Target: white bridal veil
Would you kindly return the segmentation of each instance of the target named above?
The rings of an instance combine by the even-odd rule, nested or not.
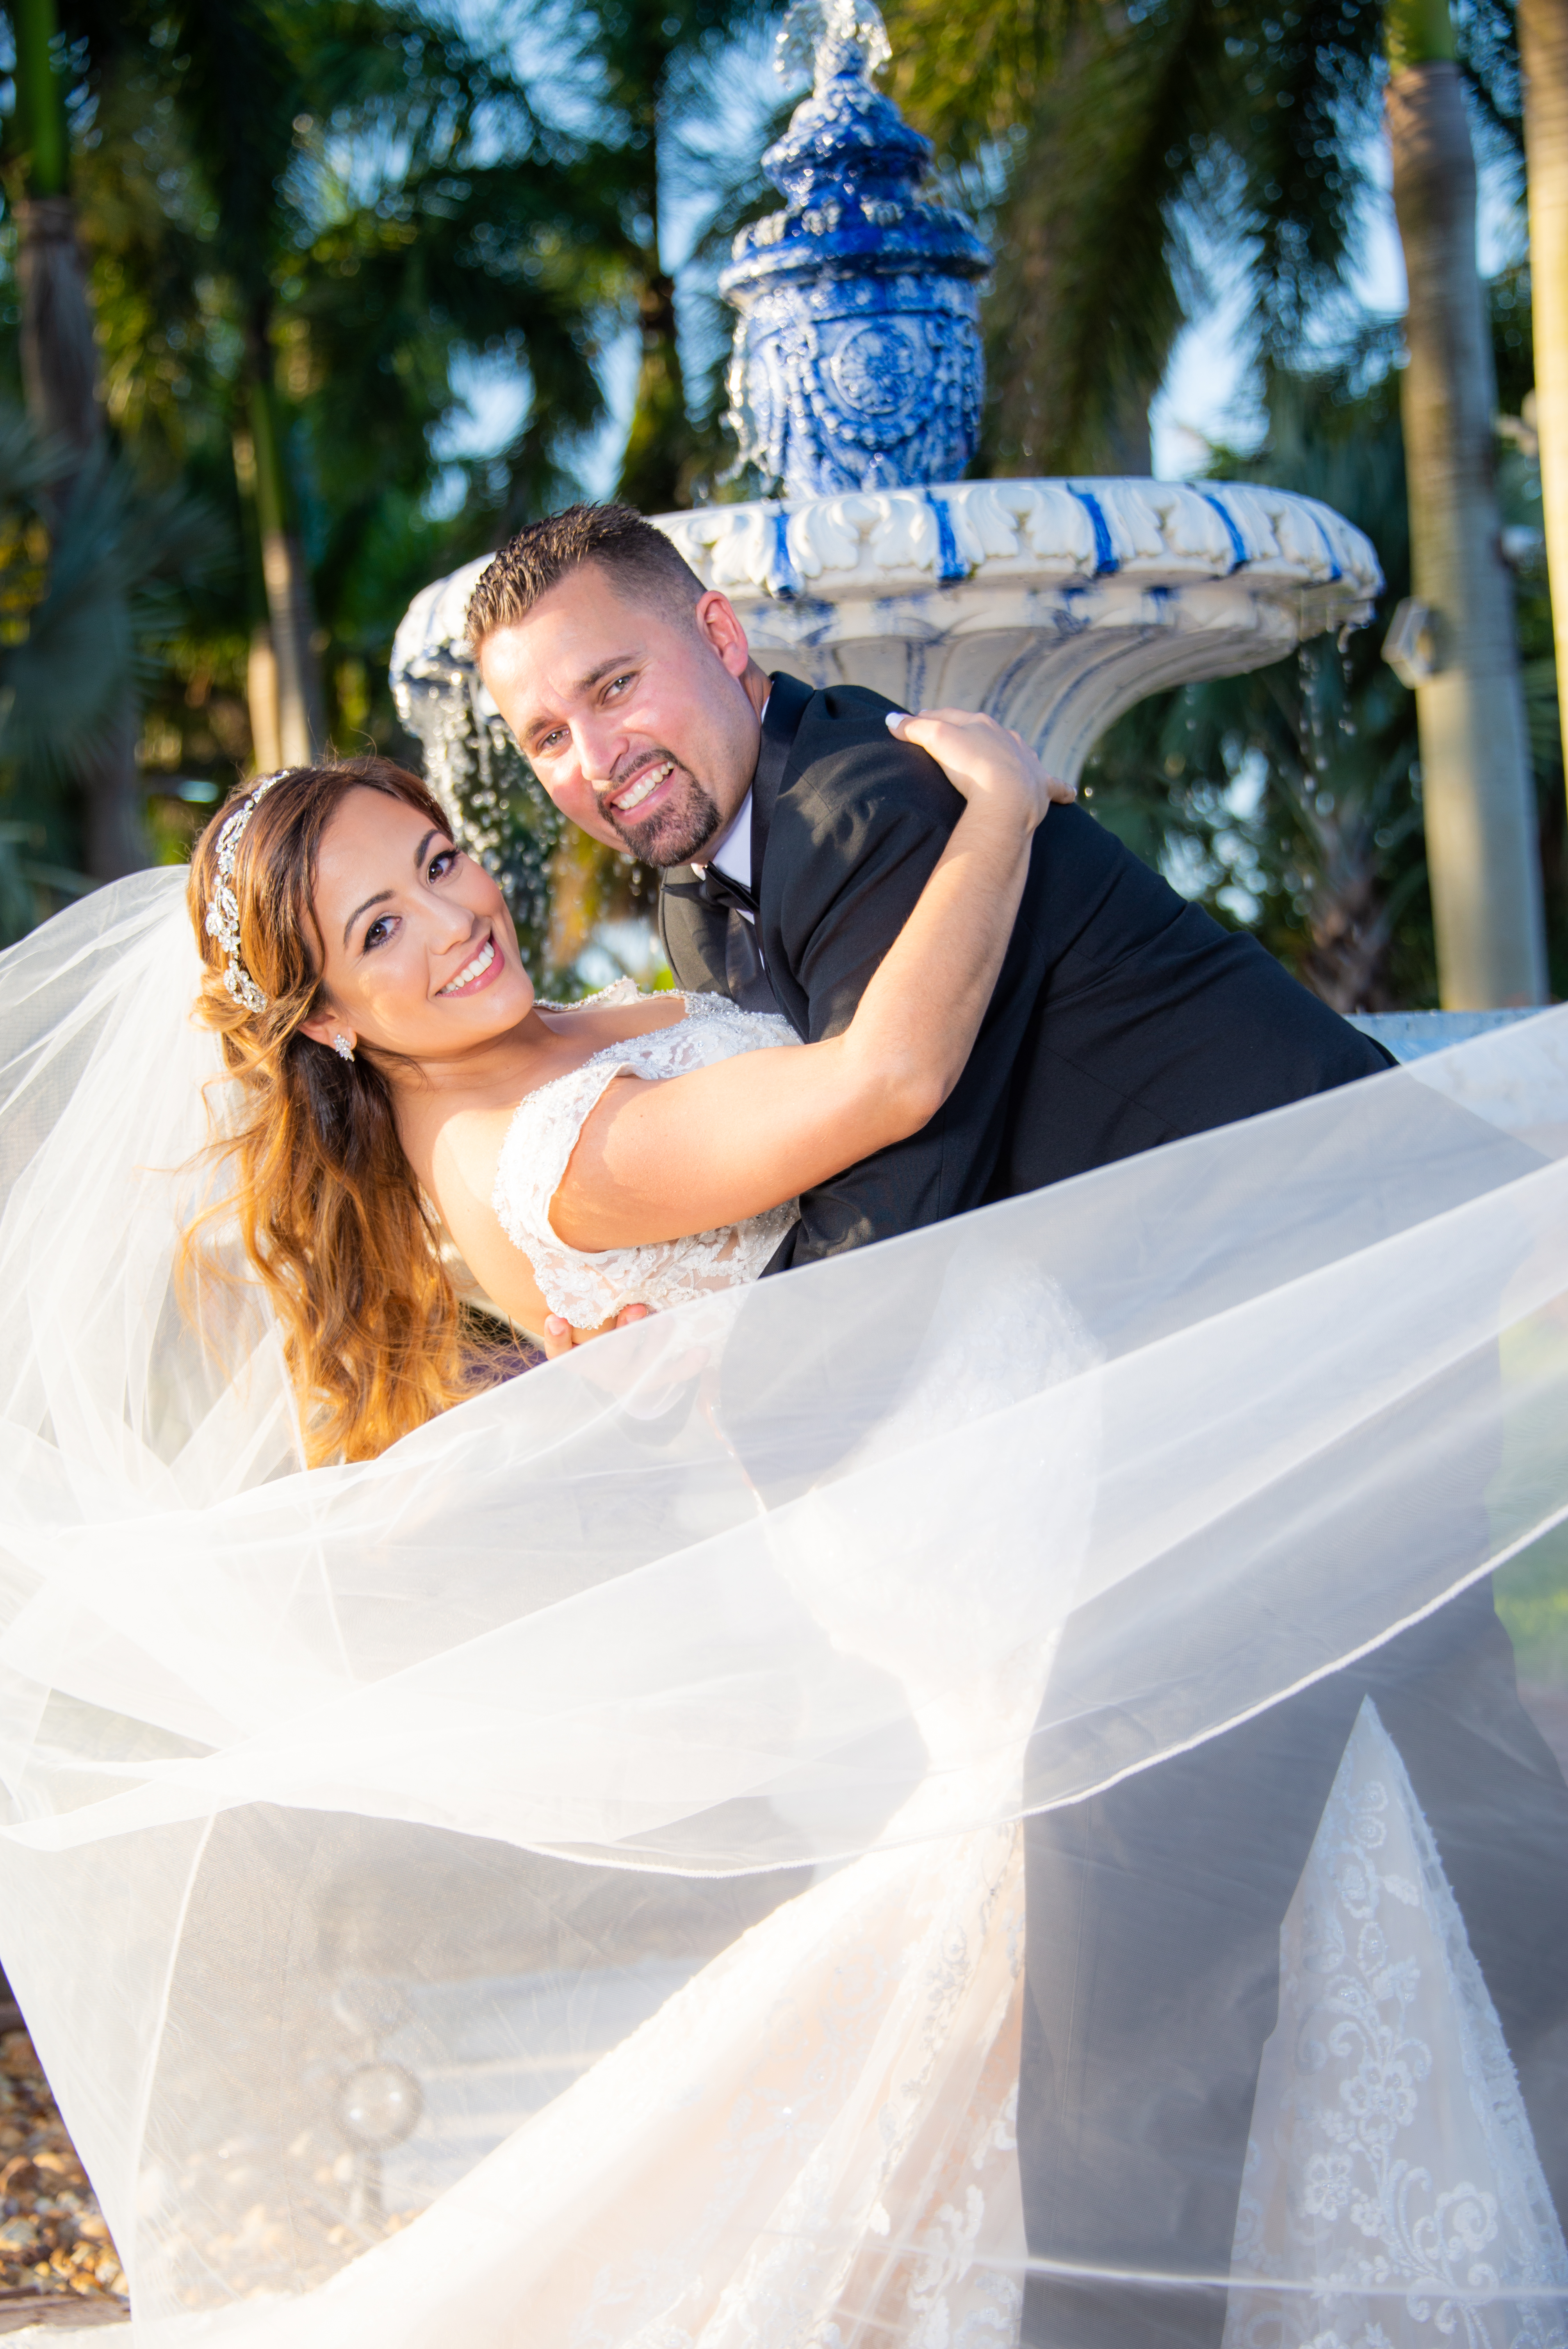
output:
[[[254,1295],[210,1301],[192,1330],[170,1285],[216,1046],[185,1019],[197,978],[178,873],[103,890],[0,957],[0,1951],[130,2274],[139,2341],[542,2348],[1004,2341],[1019,2251],[1010,2120],[1022,1909],[1016,1820],[1151,1767],[1359,1654],[1492,1568],[1537,1718],[1561,1742],[1568,1648],[1568,1011],[896,1243],[665,1315],[470,1401],[370,1464],[304,1473],[276,1338]],[[1352,1824],[1397,1776],[1369,1712],[1334,1796]],[[1556,2322],[1550,2213],[1507,2276],[1542,2341]],[[1284,2220],[1274,2333],[1295,2342],[1290,2282],[1320,2274]],[[1436,1885],[1424,1932],[1453,1935],[1413,1818],[1399,1884]],[[1477,2261],[1443,2286],[1474,2339]]]

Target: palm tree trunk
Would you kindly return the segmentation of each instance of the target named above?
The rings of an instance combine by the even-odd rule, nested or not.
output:
[[[277,757],[285,767],[310,765],[325,749],[325,732],[311,645],[311,610],[308,583],[300,547],[289,530],[286,497],[270,387],[266,381],[263,358],[253,353],[247,385],[256,518],[270,626],[270,650],[275,668]],[[255,745],[258,761],[263,753],[259,739]]]
[[[67,194],[26,194],[16,205],[17,240],[16,271],[21,298],[20,352],[26,409],[36,425],[85,456],[98,438],[101,419],[97,393],[97,354],[73,202]]]
[[[257,773],[272,773],[297,761],[285,761],[283,751],[278,674],[270,626],[265,620],[253,623],[247,662],[247,701],[251,724],[253,761]]]
[[[687,493],[684,472],[693,444],[678,347],[675,285],[661,263],[659,120],[662,69],[656,72],[643,116],[647,174],[642,199],[650,225],[637,293],[641,357],[632,419],[615,491],[616,497],[645,514],[674,510]]]
[[[83,460],[102,439],[103,417],[98,391],[97,348],[69,181],[69,150],[63,88],[54,64],[55,0],[17,0],[13,14],[18,110],[27,145],[26,192],[16,205],[21,359],[28,415],[41,430],[63,441]],[[111,712],[104,735],[80,771],[83,859],[92,878],[104,883],[138,869],[146,863],[141,783],[136,758],[136,713],[129,690]],[[68,507],[79,468],[56,483],[53,498],[57,517]]]
[[[1518,660],[1511,581],[1502,559],[1493,476],[1495,378],[1476,252],[1476,176],[1446,0],[1395,0],[1385,17],[1391,69],[1385,110],[1393,158],[1394,198],[1408,280],[1408,363],[1400,384],[1410,515],[1413,595],[1434,613],[1435,674],[1416,688],[1424,812],[1442,1005],[1455,1009],[1540,1003],[1547,989],[1536,810]]]
[[[686,492],[682,475],[690,439],[683,375],[678,351],[674,284],[655,264],[639,292],[638,302],[642,352],[633,414],[615,495],[643,512],[668,512],[679,504]]]
[[[85,454],[98,438],[101,423],[97,397],[97,355],[73,202],[68,189],[68,149],[63,96],[52,53],[56,26],[54,0],[18,0],[15,11],[18,128],[28,150],[26,191],[16,206],[21,359],[27,409],[36,425]]]
[[[256,470],[254,446],[250,431],[237,425],[231,440],[240,503],[244,583],[251,626],[247,674],[247,700],[251,728],[253,765],[257,773],[275,771],[283,767],[278,679],[262,562],[260,532],[256,510]]]
[[[1568,741],[1568,0],[1519,0],[1518,26],[1523,78],[1536,402],[1547,554],[1553,609],[1560,723]]]

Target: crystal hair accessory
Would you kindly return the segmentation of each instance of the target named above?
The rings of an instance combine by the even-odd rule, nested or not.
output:
[[[261,779],[240,807],[226,820],[218,835],[216,861],[217,882],[207,909],[204,927],[228,958],[223,981],[232,999],[253,1014],[265,1010],[268,999],[244,968],[241,956],[240,909],[232,881],[239,843],[260,798],[288,771],[278,771]]]

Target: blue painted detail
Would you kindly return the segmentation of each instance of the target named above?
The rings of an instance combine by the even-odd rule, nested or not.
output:
[[[815,11],[815,87],[762,163],[785,199],[785,209],[741,231],[719,288],[740,313],[729,376],[730,418],[742,454],[793,499],[958,479],[976,447],[985,376],[978,326],[978,282],[990,268],[990,252],[957,213],[917,195],[933,150],[872,85],[871,73],[887,55],[886,35],[872,0],[821,0]]]
[[[1091,591],[1082,586],[1068,586],[1060,590],[1057,608],[1052,616],[1052,625],[1058,637],[1072,637],[1082,634],[1090,625],[1089,615],[1078,607],[1087,602]]]
[[[769,594],[779,600],[790,601],[799,595],[802,584],[790,554],[788,543],[788,517],[783,512],[778,512],[773,518],[774,546],[772,561],[769,566],[766,584]]]
[[[938,538],[938,577],[943,584],[952,584],[967,578],[970,570],[958,551],[949,507],[946,501],[928,493],[928,501],[936,517]]]
[[[985,698],[985,713],[1006,724],[1004,713],[1010,708],[1010,698],[1016,680],[1034,666],[1038,657],[1034,648],[1030,648],[1014,657],[994,682]]]
[[[1227,508],[1218,496],[1200,488],[1200,493],[1205,501],[1219,515],[1225,526],[1232,546],[1233,557],[1232,571],[1240,568],[1250,559],[1246,543],[1236,523]]]
[[[1336,557],[1326,532],[1315,513],[1313,520],[1330,565],[1330,584],[1340,582],[1343,575],[1342,569]]]
[[[797,647],[809,650],[819,649],[835,640],[837,631],[838,609],[832,603],[809,596],[803,591],[796,597],[779,599],[792,602],[799,634],[793,635],[792,641]]]
[[[1068,483],[1070,493],[1081,502],[1089,514],[1093,527],[1096,551],[1097,576],[1119,572],[1119,565],[1102,509],[1091,492]]]

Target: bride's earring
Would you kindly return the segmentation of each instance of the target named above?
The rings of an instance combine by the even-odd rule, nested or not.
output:
[[[340,1031],[334,1036],[334,1049],[340,1058],[346,1061],[353,1061],[355,1058],[355,1048],[350,1039]]]

